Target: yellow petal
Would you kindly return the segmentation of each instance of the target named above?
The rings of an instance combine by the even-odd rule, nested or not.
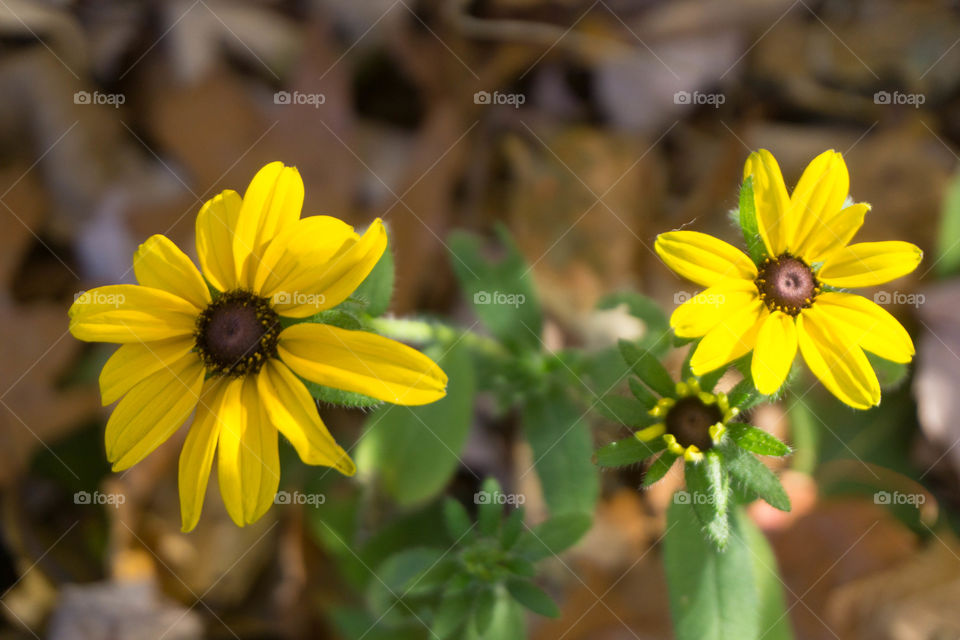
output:
[[[754,346],[760,325],[766,314],[766,308],[758,299],[732,314],[706,334],[697,346],[690,363],[693,373],[698,376],[717,369],[749,352]]]
[[[840,325],[846,330],[849,340],[858,344],[864,349],[882,358],[900,363],[910,363],[915,352],[911,337],[895,317],[875,303],[859,295],[835,292],[826,292],[817,297],[815,303],[823,312],[833,320],[833,324]]]
[[[275,500],[280,475],[277,433],[258,398],[256,380],[249,377],[228,381],[220,408],[220,428],[218,444],[218,479],[223,500],[231,519],[240,527],[258,521]]]
[[[186,420],[198,402],[204,378],[204,369],[196,354],[188,354],[168,368],[164,368],[147,377],[129,391],[117,405],[107,422],[105,434],[107,459],[112,463],[114,471],[120,471],[136,464],[169,438]]]
[[[764,148],[748,156],[744,169],[744,180],[753,175],[754,198],[759,231],[769,256],[778,256],[785,251],[784,231],[788,226],[787,220],[790,202],[779,165],[771,153]]]
[[[289,317],[307,317],[338,305],[350,295],[370,273],[382,255],[387,245],[387,235],[381,220],[377,218],[359,239],[346,235],[343,229],[331,223],[324,224],[331,229],[330,238],[343,238],[340,247],[331,254],[331,246],[325,246],[323,242],[308,236],[294,239],[285,247],[272,272],[266,278],[260,293],[271,300],[277,314]],[[279,238],[274,244],[278,245],[285,239]]]
[[[356,468],[349,456],[336,442],[318,415],[316,403],[303,383],[280,361],[272,359],[266,363],[258,376],[257,382],[260,398],[273,424],[291,442],[304,464],[331,466],[347,476],[356,473]]]
[[[751,364],[752,377],[757,390],[764,395],[771,395],[781,387],[790,369],[797,351],[797,335],[794,317],[779,311],[773,311],[763,322],[758,332]]]
[[[243,197],[233,238],[233,250],[238,284],[243,288],[252,289],[258,264],[271,240],[290,227],[299,219],[304,197],[304,185],[296,168],[286,167],[281,162],[274,162],[265,166],[255,175]]]
[[[254,282],[254,289],[266,297],[277,291],[281,283],[287,283],[283,286],[308,284],[318,276],[313,272],[318,265],[325,265],[339,253],[350,247],[359,237],[351,226],[336,218],[329,216],[310,216],[299,220],[271,243],[260,262]]]
[[[896,241],[855,243],[830,254],[817,275],[820,281],[833,287],[866,287],[885,283],[912,272],[919,265],[924,253],[916,246],[908,242]]]
[[[702,291],[685,302],[674,311],[670,319],[670,323],[677,336],[687,338],[701,337],[734,312],[745,307],[758,298],[758,293],[755,283],[749,280],[730,280]]]
[[[791,197],[790,218],[792,226],[785,238],[788,250],[799,256],[799,247],[805,243],[810,234],[824,225],[826,221],[842,208],[849,192],[849,174],[841,154],[829,149],[812,160],[805,170]]]
[[[110,285],[89,290],[78,296],[69,311],[71,333],[78,339],[88,341],[125,343],[150,341],[192,335],[200,309],[186,300],[163,290],[136,285]]]
[[[173,242],[163,235],[157,234],[152,236],[140,246],[134,256],[133,266],[138,282],[144,286],[163,290],[185,299],[201,310],[211,301],[209,290],[200,273],[188,257]]]
[[[881,394],[879,382],[862,349],[855,342],[844,340],[844,331],[835,327],[816,302],[813,307],[803,310],[797,320],[798,344],[804,359],[811,370],[830,392],[849,406],[859,409],[868,409],[880,403]]]
[[[193,423],[190,428],[179,458],[178,481],[183,532],[189,532],[195,527],[200,517],[219,434],[218,414],[223,401],[227,378],[210,378],[204,385]]]
[[[847,246],[862,225],[866,212],[870,210],[870,205],[863,203],[858,203],[842,209],[831,215],[827,215],[796,249],[798,255],[809,264],[813,264],[824,261],[830,254]]]
[[[410,347],[375,334],[338,328],[330,325],[303,323],[286,328],[280,335],[278,349],[280,357],[297,375],[322,385],[362,394],[399,405],[419,405],[431,403],[446,395],[447,376],[431,359]]]
[[[143,343],[131,343],[123,345],[107,360],[100,374],[99,383],[103,405],[112,404],[142,380],[159,370],[169,367],[189,353],[195,344],[192,338],[181,337],[166,340]]]
[[[683,230],[664,233],[659,235],[655,243],[655,250],[668,267],[689,280],[708,287],[730,279],[743,279],[754,280],[757,275],[756,267],[749,257],[731,245],[704,233]]]
[[[236,191],[226,190],[206,202],[199,212],[196,222],[196,246],[201,268],[207,279],[218,291],[229,291],[238,287],[237,270],[235,265],[233,249],[233,237],[243,200]]]

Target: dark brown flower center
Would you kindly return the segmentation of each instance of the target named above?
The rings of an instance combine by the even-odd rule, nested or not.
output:
[[[196,349],[208,371],[213,375],[237,377],[258,372],[268,358],[277,357],[277,340],[281,329],[278,317],[269,304],[268,300],[243,290],[235,290],[221,294],[198,317],[195,334]]]
[[[714,404],[705,404],[697,396],[688,396],[677,400],[667,413],[665,421],[666,431],[676,437],[677,443],[684,447],[695,445],[703,452],[714,445],[708,429],[713,425],[723,421],[723,417],[719,408]]]
[[[784,254],[776,258],[767,258],[760,267],[756,284],[760,293],[760,297],[772,311],[777,310],[795,316],[804,308],[809,307],[820,292],[820,286],[812,270],[804,261],[789,254]]]

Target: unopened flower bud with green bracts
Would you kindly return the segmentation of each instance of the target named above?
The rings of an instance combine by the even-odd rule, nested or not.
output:
[[[743,421],[743,413],[761,399],[749,380],[733,388],[729,394],[713,390],[722,371],[707,377],[685,375],[683,380],[675,381],[655,356],[626,341],[620,341],[621,353],[637,377],[629,380],[635,411],[618,413],[634,423],[624,425],[635,430],[633,436],[607,445],[597,452],[597,463],[604,467],[618,467],[636,464],[657,456],[645,473],[644,486],[649,486],[663,478],[676,461],[682,457],[687,493],[677,495],[690,502],[709,536],[718,547],[724,547],[730,531],[728,510],[735,499],[744,502],[759,498],[784,511],[790,510],[789,500],[778,479],[769,468],[754,455],[785,456],[791,449],[774,436]]]

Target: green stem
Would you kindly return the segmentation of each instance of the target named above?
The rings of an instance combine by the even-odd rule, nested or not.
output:
[[[510,357],[510,353],[498,342],[492,338],[478,334],[472,331],[453,327],[442,322],[384,316],[367,319],[366,324],[379,334],[398,340],[418,344],[437,343],[447,345],[459,343],[472,349],[494,357]]]

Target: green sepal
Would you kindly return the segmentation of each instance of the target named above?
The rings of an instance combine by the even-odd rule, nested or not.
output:
[[[533,612],[546,617],[555,618],[560,617],[560,611],[553,599],[544,591],[528,580],[512,579],[507,581],[506,586],[509,593],[517,602]]]
[[[724,469],[721,455],[712,450],[705,453],[701,462],[686,462],[684,466],[685,479],[688,493],[685,495],[692,505],[707,535],[720,551],[726,546],[730,533],[729,510],[730,488],[730,480]],[[675,500],[683,495],[679,493],[675,495]]]
[[[669,397],[675,395],[676,383],[657,358],[651,353],[642,349],[632,342],[621,339],[618,344],[624,359],[638,377],[652,390],[664,397]]]
[[[643,486],[647,487],[651,486],[663,478],[680,455],[665,450],[650,466],[646,471],[643,482]]]
[[[732,442],[722,445],[722,452],[725,459],[727,470],[733,478],[770,505],[782,511],[791,511],[790,500],[778,478],[771,470],[752,454],[741,449]]]
[[[742,449],[758,454],[779,457],[787,455],[792,451],[790,447],[768,432],[757,427],[742,423],[729,423],[727,427],[727,432],[732,440]]]
[[[596,458],[597,464],[602,467],[617,467],[628,466],[642,461],[663,450],[666,446],[662,438],[656,438],[649,442],[644,442],[632,436],[627,438],[608,444],[597,451]]]

